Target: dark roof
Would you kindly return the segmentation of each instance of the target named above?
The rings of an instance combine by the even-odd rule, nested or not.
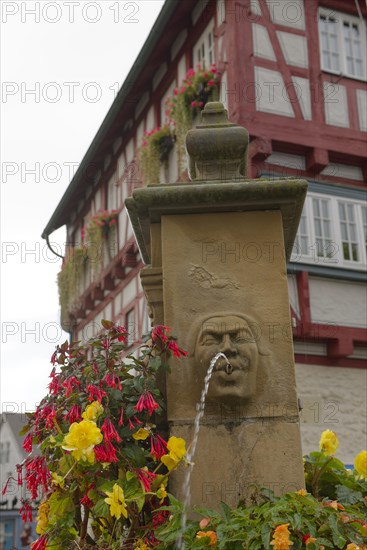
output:
[[[21,413],[8,413],[6,412],[1,414],[0,427],[0,432],[1,434],[1,429],[4,423],[8,423],[13,434],[18,444],[19,448],[24,455],[27,455],[24,451],[22,446],[24,437],[19,435],[19,433],[27,423],[28,421],[27,417],[25,413],[19,414]]]
[[[87,167],[95,165],[97,156],[101,154],[101,149],[108,136],[110,135],[117,116],[125,105],[132,91],[138,96],[134,87],[138,80],[147,69],[147,63],[157,45],[162,46],[167,41],[175,37],[176,30],[172,24],[171,18],[174,17],[177,25],[181,12],[187,12],[191,7],[194,0],[166,0],[157,18],[145,43],[106,116],[84,157],[72,180],[42,233],[42,238],[46,238],[54,231],[66,223],[69,217],[71,204],[76,198],[81,196],[80,186],[86,178]],[[148,68],[149,72],[156,69],[149,64]],[[167,30],[168,21],[170,24]]]

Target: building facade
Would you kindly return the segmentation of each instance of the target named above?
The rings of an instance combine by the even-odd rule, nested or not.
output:
[[[29,497],[27,494],[25,484],[18,486],[17,464],[21,464],[27,455],[22,446],[23,440],[19,433],[27,423],[27,418],[25,414],[11,413],[4,412],[0,416],[0,481],[1,491],[7,483],[6,493],[1,497],[0,522],[0,550],[29,549],[32,542],[36,540],[37,536],[35,530],[35,511],[33,521],[24,523],[19,512],[22,505],[21,499]]]
[[[298,390],[303,409],[301,414],[304,452],[316,448],[321,430],[329,428],[337,431],[342,442],[339,456],[349,464],[360,445],[360,433],[366,433],[367,350],[365,273],[367,264],[366,147],[367,118],[366,5],[358,0],[279,0],[166,0],[147,40],[68,188],[43,232],[46,239],[59,227],[66,225],[68,243],[59,282],[61,299],[63,328],[71,333],[74,339],[85,339],[93,335],[103,317],[126,325],[131,333],[130,345],[138,344],[150,325],[139,272],[143,265],[123,203],[135,187],[145,185],[138,155],[149,133],[168,123],[167,104],[180,90],[189,70],[209,69],[214,65],[220,80],[219,95],[228,110],[230,121],[246,127],[250,135],[248,178],[295,176],[309,180],[309,189],[288,271],[292,327],[280,327],[271,323],[263,328],[270,342],[274,331],[282,331],[286,338],[293,332]],[[159,183],[175,182],[187,178],[176,143],[160,166]],[[101,231],[98,244],[83,253],[86,236],[92,224],[105,224],[108,230]],[[247,261],[256,261],[261,251],[256,246],[245,252]]]

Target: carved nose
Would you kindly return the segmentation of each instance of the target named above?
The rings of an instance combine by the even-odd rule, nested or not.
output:
[[[232,342],[229,334],[225,334],[223,337],[220,350],[221,351],[226,355],[231,355],[236,354],[236,350]]]

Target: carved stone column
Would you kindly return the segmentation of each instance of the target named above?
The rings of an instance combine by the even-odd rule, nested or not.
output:
[[[217,506],[222,499],[233,507],[242,499],[249,500],[256,496],[259,486],[268,486],[277,494],[302,487],[304,482],[288,293],[286,264],[291,252],[307,188],[307,182],[293,179],[273,180],[250,180],[245,178],[247,150],[247,131],[230,123],[222,104],[216,102],[207,104],[203,112],[203,123],[188,133],[187,146],[192,182],[151,186],[136,190],[126,203],[143,259],[150,266],[142,271],[142,282],[156,321],[169,326],[189,355],[187,359],[171,362],[171,373],[166,378],[167,419],[172,433],[191,442],[196,408],[210,361],[219,350],[225,354],[230,364],[226,371],[224,362],[218,361],[210,383],[206,411],[201,426],[192,479],[192,503],[201,506]],[[173,492],[180,494],[184,472],[182,468],[172,477]]]

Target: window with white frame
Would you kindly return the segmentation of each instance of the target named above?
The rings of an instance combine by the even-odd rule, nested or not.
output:
[[[214,38],[214,19],[212,19],[199,39],[196,43],[193,49],[193,62],[194,66],[199,65],[203,68],[208,68],[215,63]]]
[[[319,14],[319,29],[320,41],[321,61],[322,69],[329,72],[341,73],[345,76],[362,79],[366,79],[366,22],[358,17],[338,12],[324,9],[320,9]]]
[[[309,193],[304,206],[295,242],[291,261],[299,261],[324,265],[356,269],[364,269],[367,262],[367,206],[362,201],[354,200],[348,198],[336,197],[313,193]]]

